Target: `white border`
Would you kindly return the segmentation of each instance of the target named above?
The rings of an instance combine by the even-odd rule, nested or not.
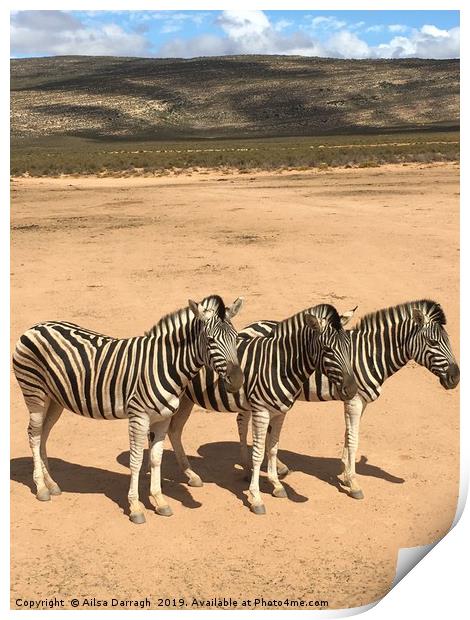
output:
[[[330,617],[347,616],[369,609],[368,618],[394,619],[400,614],[431,619],[444,615],[448,618],[461,618],[463,610],[468,609],[467,591],[468,587],[468,564],[465,560],[469,547],[470,518],[468,509],[462,514],[468,489],[469,447],[468,397],[465,382],[469,339],[463,324],[465,303],[468,294],[467,279],[463,277],[461,283],[461,365],[463,381],[461,388],[461,410],[465,413],[461,417],[461,484],[458,510],[454,522],[460,521],[456,527],[424,557],[408,577],[399,583],[378,604],[349,610],[327,610],[320,612]],[[0,233],[1,237],[0,252],[1,275],[4,292],[1,305],[3,342],[9,342],[9,184],[9,154],[6,146],[9,142],[9,89],[5,87],[9,80],[9,11],[26,9],[97,10],[127,9],[132,10],[195,10],[254,9],[277,10],[461,10],[462,110],[468,110],[466,53],[468,32],[467,25],[467,10],[464,1],[436,1],[396,0],[392,2],[373,0],[356,2],[353,7],[351,1],[310,2],[295,0],[283,0],[191,1],[131,2],[124,0],[103,0],[91,2],[53,2],[45,0],[38,7],[38,2],[17,0],[2,6],[0,16],[2,63],[4,78],[2,102],[2,142],[4,146],[2,153],[3,190],[6,194],[1,213]],[[464,268],[470,266],[464,241],[469,229],[467,210],[470,203],[467,176],[462,175],[462,204],[468,206],[462,209],[461,224],[462,257],[461,264],[462,276],[469,272]],[[1,559],[4,577],[0,582],[1,608],[9,616],[16,613],[9,609],[10,594],[9,583],[9,554],[4,552]],[[9,394],[10,361],[9,346],[4,346],[0,359],[3,394]],[[6,472],[5,489],[9,484],[9,436],[5,431],[0,438],[4,462],[2,470]],[[102,613],[113,613],[113,611],[53,611],[59,619],[75,613],[73,617],[100,618]],[[4,549],[9,549],[9,513],[4,506],[1,515],[1,535]],[[467,128],[466,116],[461,121],[462,141],[462,171],[468,168]],[[175,619],[174,611],[153,611],[146,612]],[[414,555],[413,566],[422,548],[406,552],[401,557]],[[299,610],[278,610],[277,614],[298,614]],[[243,611],[230,611],[234,618],[247,616]],[[6,420],[10,403],[3,402],[3,415]],[[217,618],[228,612],[211,611],[209,616]],[[27,616],[36,615],[36,611],[23,611]],[[199,612],[187,610],[187,615]],[[397,576],[402,571],[398,565]]]

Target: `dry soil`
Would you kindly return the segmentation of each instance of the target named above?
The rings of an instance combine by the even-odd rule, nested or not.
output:
[[[155,608],[159,598],[209,599],[214,597],[327,600],[331,609],[365,604],[385,595],[394,577],[398,547],[428,544],[446,534],[454,515],[459,483],[459,390],[446,392],[433,375],[412,363],[385,384],[381,399],[368,408],[362,423],[358,470],[365,495],[363,502],[352,499],[337,486],[343,431],[342,403],[297,404],[288,415],[282,435],[280,456],[294,472],[285,479],[289,499],[272,498],[267,482],[261,482],[268,513],[264,518],[250,513],[245,500],[246,485],[239,469],[235,415],[195,411],[186,429],[185,442],[194,467],[206,483],[203,488],[188,489],[168,445],[163,457],[164,490],[175,513],[170,519],[156,516],[148,499],[148,480],[142,475],[142,497],[147,508],[147,524],[136,527],[127,518],[128,442],[126,421],[99,422],[64,413],[49,441],[52,468],[64,494],[47,503],[37,502],[32,492],[32,462],[26,434],[27,412],[12,374],[12,607],[17,599],[63,598],[69,607],[71,598],[122,599],[150,598]],[[359,304],[358,314],[412,299],[433,298],[444,306],[453,347],[458,357],[459,295],[459,168],[452,164],[276,174],[221,175],[217,173],[156,178],[108,178],[12,179],[12,346],[23,330],[44,319],[65,319],[119,338],[143,333],[164,314],[215,291],[229,301],[244,295],[246,304],[236,321],[238,328],[258,319],[281,319],[316,303],[330,302],[343,311]]]

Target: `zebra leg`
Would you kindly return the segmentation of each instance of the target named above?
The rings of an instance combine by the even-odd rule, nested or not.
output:
[[[287,494],[278,477],[277,462],[277,454],[280,434],[285,417],[285,414],[279,414],[272,418],[269,425],[270,429],[268,432],[266,442],[267,446],[268,463],[267,467],[268,471],[268,478],[274,487],[272,495],[279,498],[286,498]]]
[[[348,453],[348,426],[347,428],[348,421],[345,412],[345,426],[344,441],[342,454],[341,461],[341,470],[339,478],[343,481],[344,479],[344,473],[349,467],[348,462],[349,464]]]
[[[63,406],[52,400],[51,399],[49,404],[43,425],[40,447],[40,452],[45,483],[51,495],[61,495],[61,490],[58,484],[52,478],[48,461],[46,445],[50,432],[62,414]]]
[[[145,475],[150,475],[151,471],[151,461],[150,456],[152,444],[151,438],[150,433],[150,431],[147,437],[148,445],[148,450],[147,457],[145,465]]]
[[[171,419],[168,433],[175,455],[177,461],[181,469],[188,479],[188,485],[191,487],[202,487],[203,483],[200,477],[192,470],[184,449],[182,442],[182,435],[183,429],[190,415],[194,405],[191,400],[184,396],[180,400],[180,404],[178,409]]]
[[[26,401],[30,414],[30,419],[28,427],[28,433],[29,443],[33,457],[33,479],[36,485],[36,498],[41,501],[46,501],[50,500],[50,492],[46,484],[40,450],[44,421],[46,414],[46,408],[47,404],[45,397],[43,402],[40,406],[38,403],[30,404]]]
[[[139,492],[138,487],[140,470],[142,465],[144,449],[149,429],[149,419],[147,414],[143,412],[129,412],[130,463],[131,477],[128,498],[130,510],[130,520],[134,523],[138,524],[145,523],[145,516],[143,508],[139,501]]]
[[[290,472],[289,468],[278,458],[276,460],[277,476],[281,479],[286,477]],[[271,432],[270,427],[268,427],[266,444],[267,448],[266,453],[267,462],[269,463],[269,454],[268,447],[270,443],[270,436]]]
[[[343,461],[345,468],[343,476],[343,483],[350,488],[350,496],[355,499],[363,499],[364,495],[357,481],[355,470],[356,454],[358,446],[359,434],[359,428],[361,416],[364,408],[364,404],[360,398],[356,395],[352,400],[345,402],[344,406],[346,427],[345,448],[343,451],[343,459],[346,456],[345,462]]]
[[[266,436],[270,418],[269,412],[265,410],[252,412],[252,428],[253,440],[252,461],[253,467],[251,481],[249,489],[249,499],[251,511],[256,514],[265,514],[266,510],[259,490],[259,478],[261,466],[265,452]]]
[[[155,502],[157,514],[163,516],[171,516],[173,513],[166,499],[162,493],[161,486],[161,466],[164,440],[166,436],[171,419],[168,417],[153,423],[150,427],[150,434],[151,444],[150,455],[151,475],[150,492]]]
[[[240,411],[237,416],[237,422],[240,445],[240,464],[242,465],[244,472],[244,480],[251,481],[252,471],[251,464],[249,458],[249,454],[247,442],[248,427],[250,419],[251,412],[245,411]]]
[[[279,478],[285,478],[290,472],[288,466],[283,463],[278,457],[277,459],[277,473]]]

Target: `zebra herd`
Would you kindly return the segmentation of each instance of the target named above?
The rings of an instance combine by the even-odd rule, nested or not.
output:
[[[275,497],[287,497],[280,479],[288,473],[288,468],[276,458],[284,417],[298,399],[313,402],[340,400],[344,401],[345,423],[342,481],[354,498],[364,497],[354,473],[360,420],[366,406],[379,397],[384,381],[413,359],[438,377],[442,386],[449,390],[459,384],[459,370],[445,329],[446,319],[440,304],[429,300],[409,302],[368,314],[352,329],[343,329],[355,310],[341,316],[332,305],[318,304],[279,322],[263,321],[252,324],[237,334],[231,320],[242,307],[241,297],[227,308],[219,295],[212,295],[197,303],[190,300],[188,306],[164,317],[146,335],[125,339],[111,338],[67,322],[46,322],[33,326],[20,337],[13,354],[13,367],[30,415],[28,434],[32,452],[37,499],[44,501],[61,492],[51,473],[46,448],[48,436],[64,409],[90,418],[111,420],[129,418],[129,429],[131,478],[128,496],[130,519],[133,523],[145,523],[145,515],[137,492],[145,444],[149,441],[150,491],[158,515],[170,516],[172,512],[161,490],[161,467],[164,439],[168,433],[178,462],[193,487],[202,486],[202,480],[191,468],[182,444],[182,431],[195,403],[208,410],[237,412],[242,465],[250,481],[249,500],[252,513],[266,513],[259,488],[260,467],[266,453],[268,477]],[[252,421],[253,448],[250,464],[247,441],[250,417]]]

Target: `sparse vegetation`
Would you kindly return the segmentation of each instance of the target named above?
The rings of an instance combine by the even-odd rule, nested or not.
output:
[[[32,142],[14,146],[11,155],[11,175],[16,176],[24,175],[37,176],[57,176],[63,174],[88,174],[108,176],[116,174],[135,175],[160,175],[169,173],[192,172],[209,168],[224,171],[236,169],[243,173],[255,170],[310,169],[326,170],[331,167],[370,167],[388,163],[455,161],[459,159],[459,132],[415,133],[359,136],[326,136],[315,138],[303,138],[252,140],[227,140],[188,142],[105,143],[77,138],[70,138],[39,145]]]

